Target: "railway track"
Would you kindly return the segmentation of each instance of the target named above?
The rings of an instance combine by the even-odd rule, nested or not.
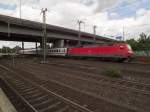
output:
[[[82,71],[79,72],[82,73],[87,74],[83,76],[82,76],[83,74],[82,75],[78,76],[78,75],[75,76],[71,75],[70,77],[76,78],[82,80],[94,82],[98,84],[99,83],[103,83],[110,84],[116,86],[120,85],[119,86],[120,88],[123,87],[127,87],[127,89],[134,89],[138,91],[144,92],[145,93],[150,94],[150,84],[138,83],[138,82],[123,80],[119,79],[115,79],[109,78],[102,76],[97,76],[90,74],[87,73]],[[41,66],[41,68],[45,68],[49,69],[49,67],[41,65],[38,65],[37,69],[40,69]],[[56,71],[58,70],[58,69],[58,68],[52,67],[53,70]],[[27,66],[30,66],[31,68],[35,68],[31,65],[33,64],[29,65],[25,65]],[[70,72],[73,73],[79,73],[75,71],[72,71],[74,72]],[[62,70],[61,69],[60,67],[59,70]],[[66,73],[70,74],[67,72],[66,72]],[[35,62],[34,64],[36,65]]]
[[[109,62],[99,61],[99,62],[91,60],[81,60],[65,59],[55,59],[54,57],[53,61],[51,58],[49,61],[50,63],[55,64],[63,64],[61,65],[65,64],[63,65],[67,64],[71,66],[73,65],[74,67],[79,66],[77,67],[82,67],[88,69],[88,68],[91,69],[95,70],[99,68],[97,67],[101,67],[104,68],[104,66],[108,66],[108,67],[113,65],[122,70],[125,71],[125,70],[131,72],[129,71],[134,71],[144,73],[150,73],[149,68],[150,68],[150,64],[134,63],[128,63],[130,62],[124,63]],[[148,68],[147,70],[145,69]]]
[[[82,65],[87,66],[92,66],[90,65],[88,64],[91,62],[93,64],[92,67],[95,67],[95,65],[103,64],[112,64],[125,65],[129,66],[133,65],[137,65],[142,66],[146,65],[150,67],[150,63],[146,63],[136,62],[123,62],[125,63],[111,62],[104,61],[94,60],[85,60],[87,61],[83,60],[79,60],[67,59],[55,59],[55,57],[52,61],[50,58],[50,62],[53,62],[57,63],[55,62],[62,63],[73,63],[68,61],[73,61],[74,63],[72,64],[78,64]]]
[[[150,89],[150,84],[144,83],[140,83],[136,81],[127,79],[116,79],[108,78],[104,76],[100,75],[98,75],[99,74],[99,70],[97,73],[97,69],[99,68],[90,65],[80,64],[81,63],[77,64],[72,64],[71,66],[71,63],[57,62],[52,62],[48,64],[51,65],[55,65],[53,66],[63,67],[63,69],[66,68],[70,68],[70,69],[72,68],[76,70],[80,70],[80,72],[87,72],[86,76],[90,77],[91,78],[98,81],[98,82],[102,82],[106,83],[105,82],[109,83],[110,81],[110,83],[113,82],[113,84],[118,85],[122,85],[120,86],[134,88],[138,90],[139,88],[139,90],[148,91],[149,93]],[[98,74],[96,75],[98,76],[96,76],[92,74]],[[99,77],[99,79],[97,80],[97,77]],[[60,67],[59,69],[61,69]]]
[[[138,62],[124,62],[124,64],[128,64],[141,65],[146,65],[150,66],[150,63]]]
[[[91,70],[92,68],[92,70],[96,70],[96,68],[79,67],[78,66],[77,70],[82,70],[79,72],[83,72],[83,71],[87,74],[81,77],[85,78],[83,79],[87,78],[85,76],[91,77],[90,78],[91,82],[92,81],[91,79],[95,80],[93,81],[101,82],[114,85],[115,86],[120,85],[122,87],[132,88],[137,90],[145,92],[150,93],[150,84],[135,82],[137,81],[132,81],[121,79],[117,79],[117,78],[115,79],[106,77],[101,75],[102,76],[98,75],[97,76],[89,73],[89,72],[91,72],[86,70]],[[74,68],[75,70],[75,67],[70,65],[65,64],[51,63],[48,65],[54,65],[59,67]],[[55,70],[56,70],[56,68],[52,68]],[[92,74],[93,71],[91,71]],[[77,77],[79,76],[74,76]]]
[[[94,112],[143,112],[139,110],[138,110],[135,108],[129,106],[123,105],[113,101],[108,101],[108,99],[103,97],[99,98],[91,96],[89,93],[82,92],[82,90],[74,89],[71,87],[65,85],[59,82],[50,80],[51,81],[45,80],[47,81],[43,80],[42,76],[41,78],[34,77],[31,73],[25,72],[20,72],[22,73],[21,76],[25,77],[22,79],[29,79],[31,83],[32,82],[36,83],[38,86],[43,87],[50,91],[56,91],[53,93],[57,93],[62,95],[66,97],[72,101],[77,102],[77,104],[79,104],[84,108],[92,110]],[[75,112],[73,111],[69,111],[70,112]],[[68,111],[64,111],[64,112],[68,112]],[[18,70],[17,73],[19,73]],[[21,78],[17,79],[20,80],[20,79]],[[18,89],[17,91],[19,91]],[[69,93],[69,97],[68,95]],[[77,110],[76,112],[78,112]],[[21,81],[22,83],[22,80]]]
[[[15,72],[2,65],[0,65],[0,68],[7,70],[8,73],[9,71],[9,75],[5,76],[2,77],[0,81],[1,86],[8,96],[19,112],[94,112],[90,110],[69,100],[39,85],[32,82],[25,78],[20,76]]]
[[[86,62],[84,61],[89,62],[93,62],[106,63],[114,64],[115,62],[115,64],[128,65],[133,65],[131,64],[136,65],[146,65],[150,66],[150,63],[140,62],[133,61],[131,62],[125,62],[121,63],[110,61],[104,61],[97,59],[90,59],[92,60],[84,59],[70,59],[58,58],[60,59],[56,58],[52,58],[50,61],[56,60],[54,61],[57,62],[61,62],[74,61],[79,61]]]
[[[78,63],[80,64],[75,64],[63,62],[51,62],[53,63],[48,63],[50,64],[58,66],[60,66],[64,67],[62,66],[70,68],[72,67],[76,68],[80,69],[79,68],[84,70],[87,69],[85,70],[90,70],[97,71],[99,68],[95,66],[92,66],[88,64],[82,64]],[[150,74],[150,71],[144,71],[144,72],[140,70],[132,70],[135,72],[141,73],[142,74],[143,73]],[[131,70],[122,70],[125,72],[131,72],[133,71]],[[104,69],[105,69],[105,67],[101,67]]]
[[[89,60],[89,62],[82,61],[84,62],[76,61],[70,62],[63,60],[64,61],[60,60],[50,60],[50,63],[48,64],[52,64],[54,65],[68,68],[72,68],[76,69],[76,68],[80,69],[84,71],[92,72],[96,74],[100,74],[103,70],[104,69],[114,66],[116,69],[121,70],[122,74],[123,72],[122,76],[121,81],[122,79],[134,82],[139,82],[145,84],[150,84],[150,75],[149,75],[150,73],[149,68],[150,70],[150,66],[144,65],[146,66],[140,65],[136,66],[138,65],[131,66],[133,65],[127,66],[130,64],[123,64],[109,63],[109,64],[105,62],[103,64],[102,62],[100,63],[93,62],[92,60],[91,64]]]
[[[117,90],[114,90],[116,91],[112,90],[116,96],[116,97],[120,98],[119,97],[124,101],[126,100],[131,106],[130,102],[131,104],[131,102],[134,103],[132,102],[136,103],[134,102],[138,103],[134,105],[141,104],[137,106],[140,106],[141,109],[143,105],[143,108],[147,108],[148,110],[149,106],[149,100],[148,100],[144,103],[142,103],[143,98],[144,99],[147,99],[148,98],[150,94],[149,95],[149,91],[142,90],[142,92],[140,88],[138,90],[132,87],[132,89],[130,89],[131,87],[126,88],[120,85],[123,83],[119,83],[117,87],[117,85],[109,85],[113,83],[109,83],[107,86],[111,86],[110,88],[107,89],[110,89],[110,91],[112,86],[114,88]],[[35,73],[39,73],[39,75],[42,71],[46,71],[46,70],[45,66],[46,67],[47,66],[39,65],[40,64],[36,65],[39,67],[33,67],[33,65],[31,64],[27,64],[23,66],[28,66],[28,68],[24,67],[27,71],[28,69],[28,72],[32,73],[33,76]],[[100,87],[96,86],[96,85],[100,84],[104,85],[102,83],[92,82],[92,80],[90,81],[93,83],[95,83],[93,87],[92,86],[86,87],[88,91],[89,90],[95,87],[96,88],[101,90]],[[76,78],[77,79],[77,80],[81,80],[80,83],[82,85],[81,81],[82,83],[84,80],[84,82],[88,80],[85,80],[85,76],[83,80],[83,78]],[[65,75],[61,76],[59,72],[59,76],[58,78],[61,79],[59,77],[66,77]],[[121,97],[120,96],[119,94],[119,96],[116,94],[115,93],[118,91],[118,93],[122,94]],[[53,69],[54,71],[58,71],[58,69],[51,68],[51,69]],[[99,91],[92,91],[96,93],[95,94],[101,92]],[[126,96],[127,97],[133,97],[131,98],[129,99],[131,100],[127,100]],[[42,77],[38,77],[40,78],[42,78],[45,76],[43,75],[45,74],[41,74],[41,76],[44,76]],[[109,97],[110,98],[112,97],[112,93]],[[45,69],[41,70],[43,69],[39,69],[41,68],[45,68]],[[67,80],[71,80],[73,79],[68,79],[67,77]],[[53,77],[49,77],[51,80],[52,78]],[[108,97],[108,96],[108,95],[104,96],[106,95],[103,96],[107,97]],[[48,68],[47,69],[48,70],[50,70],[50,68]],[[107,88],[106,85],[103,86]],[[57,76],[56,73],[55,73],[55,76]],[[132,86],[130,85],[132,84],[128,85],[128,86]],[[36,71],[33,70],[36,69]],[[74,80],[75,78],[75,76],[74,78],[73,76]],[[81,88],[79,89],[84,89],[82,88]],[[109,93],[104,93],[107,94],[108,94]],[[130,95],[128,94],[129,92],[130,94]],[[114,97],[115,99],[115,96],[113,95]],[[62,72],[61,70],[60,72]],[[53,72],[50,73],[53,73],[54,74]],[[48,75],[47,77],[48,79]],[[60,81],[62,80],[58,80]],[[90,82],[89,80],[88,82]],[[65,83],[65,80],[64,81]],[[84,87],[85,89],[85,86]]]

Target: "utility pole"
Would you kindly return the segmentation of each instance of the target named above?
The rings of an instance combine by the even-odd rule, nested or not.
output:
[[[38,50],[36,49],[38,49],[37,45],[37,41],[35,44],[36,51],[36,55],[38,55]]]
[[[10,22],[8,20],[8,37],[10,37]]]
[[[24,42],[22,40],[22,45],[23,55],[24,53]]]
[[[42,44],[43,43],[42,47],[43,51],[43,63],[46,63],[46,59],[47,45],[47,38],[46,25],[46,12],[48,11],[47,8],[43,9],[43,7],[41,12],[43,15],[43,37],[42,42],[43,40]]]
[[[97,26],[95,25],[93,26],[94,36],[94,42],[96,45],[96,30]]]
[[[20,0],[20,12],[19,10],[20,14],[20,21],[22,17],[21,13],[22,15],[21,11],[22,7],[22,0]],[[22,45],[23,55],[24,53],[24,42],[22,40]]]
[[[123,25],[123,39],[121,40],[125,41],[125,29]]]
[[[15,58],[13,52],[14,51],[11,51],[12,57],[12,65],[14,68],[15,64]]]
[[[83,21],[79,20],[77,21],[79,25],[79,30],[78,39],[79,37],[78,45],[80,48],[81,44],[81,24],[84,23]]]

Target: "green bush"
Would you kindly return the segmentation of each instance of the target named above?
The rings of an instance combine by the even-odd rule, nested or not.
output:
[[[103,75],[115,78],[120,78],[122,73],[120,72],[122,71],[117,68],[110,67],[112,68],[108,68],[104,69],[102,73]]]

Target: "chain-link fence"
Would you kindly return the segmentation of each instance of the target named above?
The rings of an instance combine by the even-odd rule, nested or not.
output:
[[[150,51],[135,51],[135,55],[138,56],[149,56],[150,58]]]

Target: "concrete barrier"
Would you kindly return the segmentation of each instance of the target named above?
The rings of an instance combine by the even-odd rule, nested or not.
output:
[[[17,112],[17,111],[13,105],[11,103],[1,88],[0,89],[0,112]]]

